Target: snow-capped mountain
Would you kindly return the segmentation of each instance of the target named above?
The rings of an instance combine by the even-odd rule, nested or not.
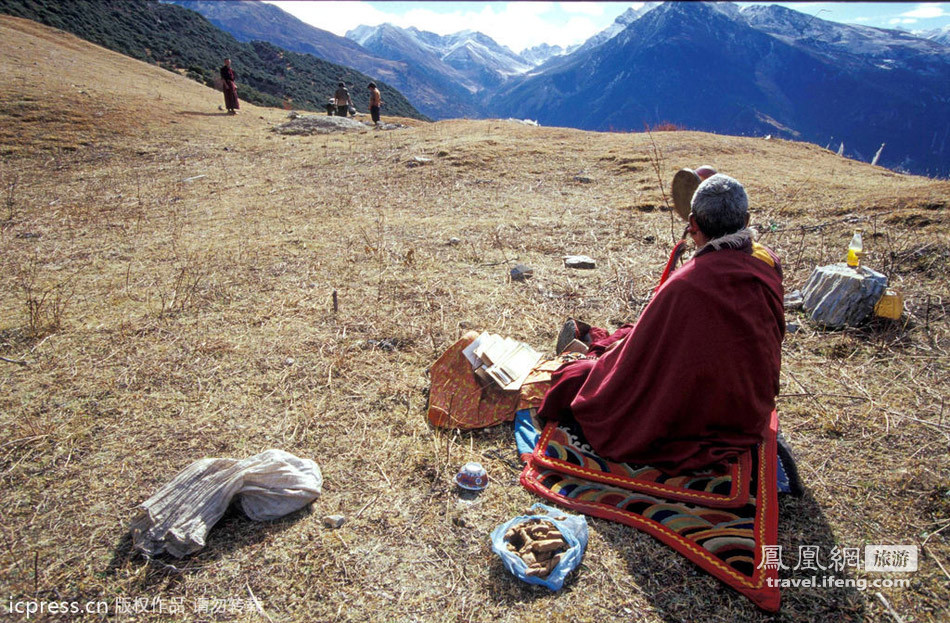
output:
[[[398,53],[408,61],[410,57],[420,60],[425,57],[427,64],[435,66],[436,60],[456,70],[458,75],[463,77],[464,86],[474,94],[500,84],[509,76],[524,73],[535,65],[504,46],[500,45],[488,36],[476,31],[464,31],[444,36],[410,27],[405,29],[388,24],[373,27],[360,26],[346,33],[347,37],[373,52],[392,58],[394,40],[399,39]]]
[[[734,134],[770,135],[825,144],[831,139],[845,142],[845,154],[868,161],[883,142],[882,165],[946,176],[950,167],[950,59],[944,46],[902,32],[836,24],[781,7],[753,7],[740,12],[733,4],[668,2],[635,16],[624,29],[596,46],[585,46],[501,87],[491,101],[490,115],[537,119],[543,125],[560,125],[596,130],[642,130],[644,126],[668,122],[692,129]]]
[[[921,69],[936,58],[948,59],[950,52],[945,46],[905,31],[844,24],[827,21],[777,5],[762,6],[754,5],[743,9],[740,13],[750,26],[775,37],[800,49],[854,69],[869,64],[885,69],[900,67],[913,70]]]
[[[612,24],[602,31],[594,35],[577,48],[576,53],[582,53],[592,49],[612,39],[625,30],[628,26],[648,12],[661,5],[663,3],[654,1],[644,3],[640,8],[636,9],[630,8],[616,18]]]
[[[477,78],[483,86],[493,86],[502,82],[509,76],[523,73],[530,69],[533,65],[506,47],[500,45],[484,34],[472,31],[466,31],[440,38],[444,44],[442,60],[463,73]]]
[[[926,39],[945,45],[950,46],[950,24],[941,28],[924,31],[920,31],[913,33],[920,37]]]
[[[578,46],[572,46],[566,49],[558,45],[541,44],[524,50],[519,54],[524,60],[535,66],[541,65],[553,57],[562,56],[576,50]]]

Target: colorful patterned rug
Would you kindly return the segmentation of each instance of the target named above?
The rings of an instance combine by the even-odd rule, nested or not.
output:
[[[729,462],[725,469],[695,471],[685,475],[671,476],[652,466],[616,462],[600,457],[592,450],[579,426],[547,422],[532,457],[535,468],[546,468],[563,474],[643,493],[661,496],[669,500],[702,504],[712,507],[735,507],[746,503],[749,497],[749,490],[752,455],[750,451]]]
[[[704,471],[670,478],[652,467],[614,463],[597,456],[587,445],[577,426],[550,423],[546,426],[532,452],[523,454],[526,463],[520,481],[530,491],[580,513],[620,522],[649,533],[767,611],[777,611],[780,603],[779,588],[768,585],[767,578],[778,578],[777,569],[769,569],[761,562],[765,545],[777,545],[777,456],[776,452],[777,416],[773,412],[766,440],[753,451],[735,461],[724,471]],[[525,448],[523,430],[518,447]]]

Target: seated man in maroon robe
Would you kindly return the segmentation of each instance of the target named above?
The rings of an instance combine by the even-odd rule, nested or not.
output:
[[[785,329],[781,267],[775,254],[752,240],[746,192],[739,182],[719,173],[702,182],[693,196],[687,231],[697,247],[697,252],[658,289],[635,325],[626,325],[611,335],[595,330],[588,358],[565,364],[556,374],[537,415],[543,419],[575,419],[595,452],[615,461],[649,464],[673,473],[719,464],[761,442],[778,392],[782,340]]]

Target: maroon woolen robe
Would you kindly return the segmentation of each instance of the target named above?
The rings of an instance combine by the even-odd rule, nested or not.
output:
[[[235,80],[235,75],[231,67],[225,65],[221,67],[220,73],[223,83],[223,90],[225,101],[225,106],[228,111],[240,109]]]
[[[775,256],[769,252],[770,263],[745,250],[723,249],[695,256],[661,286],[634,326],[625,326],[608,338],[594,341],[592,352],[597,353],[610,342],[624,336],[624,340],[595,359],[578,360],[559,369],[539,411],[541,419],[575,418],[596,453],[619,462],[647,463],[673,473],[719,463],[761,442],[778,392],[782,340],[785,329],[781,272]],[[764,247],[758,247],[760,256],[766,257]]]

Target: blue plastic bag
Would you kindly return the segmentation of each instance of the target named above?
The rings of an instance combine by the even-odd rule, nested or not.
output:
[[[514,575],[525,582],[542,585],[555,592],[561,588],[567,575],[579,565],[584,554],[588,540],[588,529],[586,517],[577,515],[571,515],[541,503],[537,503],[530,509],[536,514],[516,517],[496,527],[490,535],[493,551],[498,554],[506,568]],[[568,550],[562,554],[560,561],[546,578],[527,575],[527,564],[514,552],[508,550],[504,536],[510,527],[533,519],[543,519],[555,525],[568,545]]]

